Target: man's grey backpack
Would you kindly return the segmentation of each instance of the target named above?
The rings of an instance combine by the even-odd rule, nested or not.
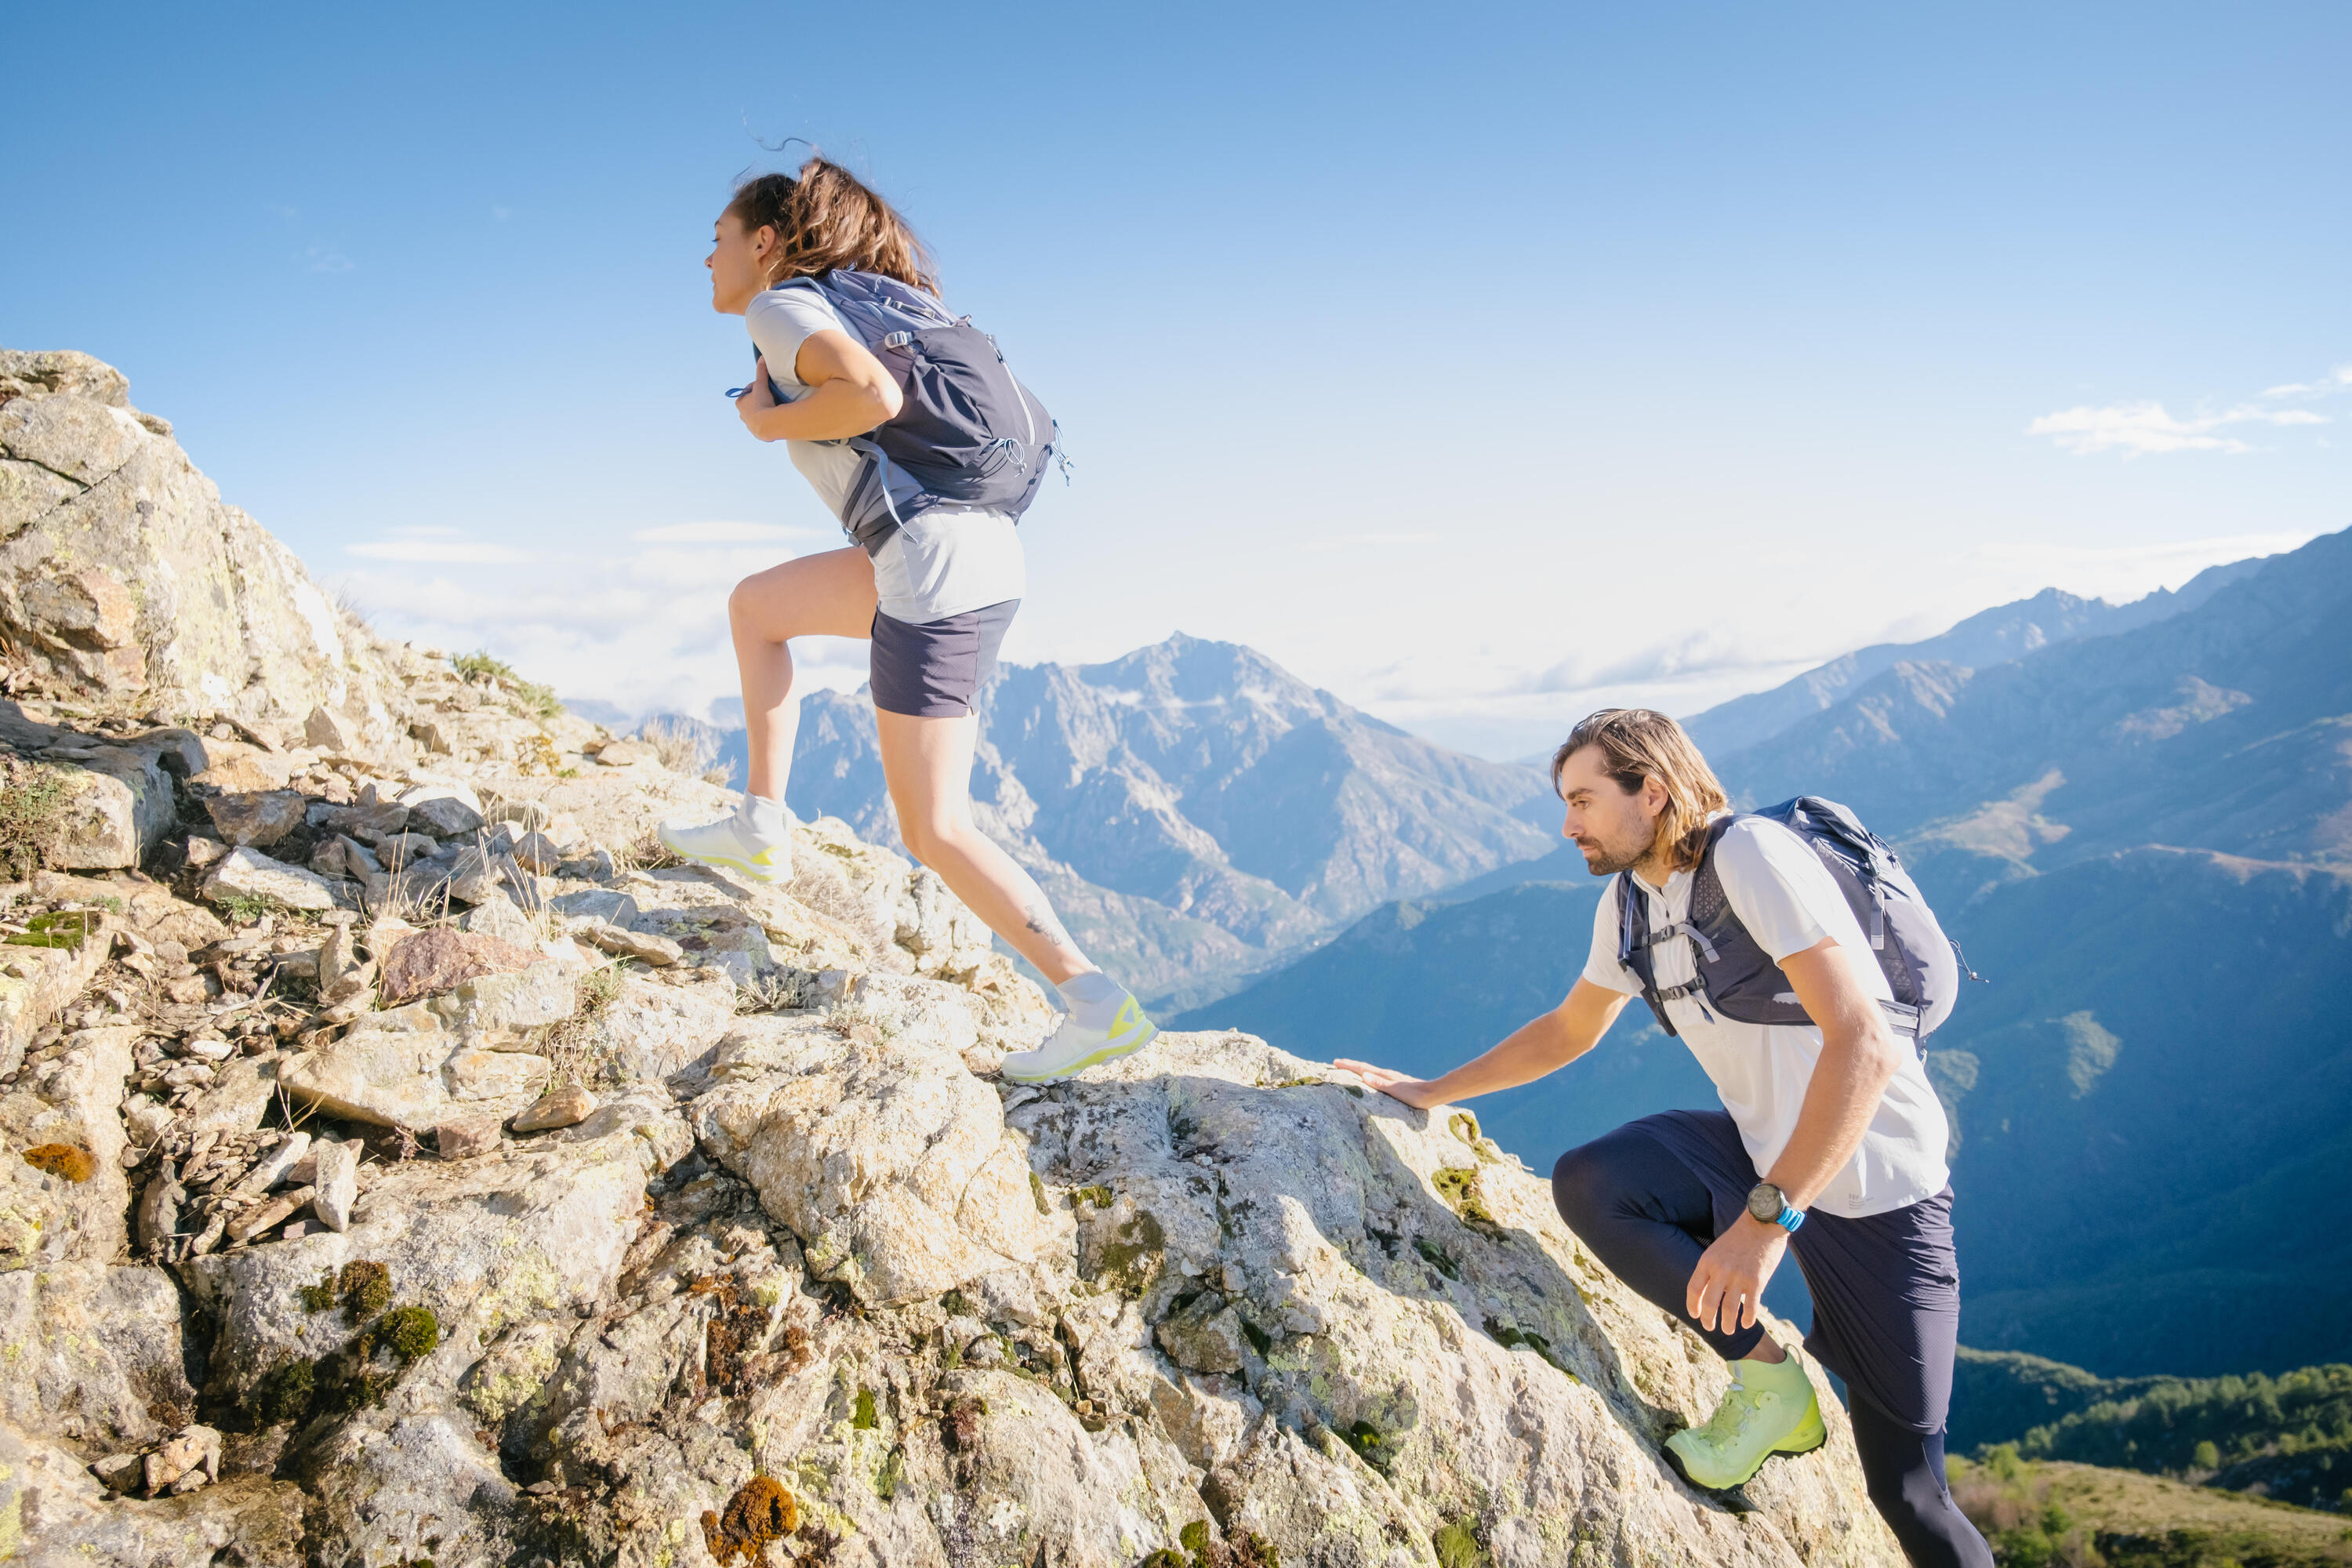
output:
[[[1895,1032],[1919,1044],[1950,1015],[1963,970],[1958,952],[1895,853],[1842,805],[1806,795],[1749,815],[1786,826],[1809,846],[1829,869],[1865,934],[1895,1000],[1883,1003]],[[1732,911],[1715,865],[1715,848],[1738,817],[1727,816],[1712,825],[1694,879],[1685,921],[1654,931],[1648,928],[1648,900],[1627,872],[1619,873],[1620,960],[1635,974],[1661,1029],[1675,1036],[1664,1004],[1685,996],[1730,1019],[1762,1025],[1806,1025],[1811,1022],[1784,974]],[[1653,948],[1678,937],[1693,942],[1696,978],[1663,991],[1655,982]]]
[[[806,287],[820,295],[888,371],[903,393],[900,413],[869,433],[842,441],[867,459],[845,507],[844,526],[854,541],[872,550],[904,521],[941,505],[994,510],[1017,518],[1026,510],[1056,453],[1057,425],[1043,405],[1013,374],[992,337],[946,311],[935,297],[889,277],[837,268],[821,276],[792,279],[779,287]]]

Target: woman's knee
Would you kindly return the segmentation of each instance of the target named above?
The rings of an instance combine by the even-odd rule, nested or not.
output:
[[[738,631],[756,626],[762,618],[758,613],[761,605],[763,585],[761,576],[755,575],[740,580],[730,591],[727,603],[730,625]]]
[[[919,816],[902,819],[899,825],[901,839],[911,856],[920,863],[936,868],[936,862],[942,855],[950,851],[959,839],[961,825],[950,818],[927,818]]]

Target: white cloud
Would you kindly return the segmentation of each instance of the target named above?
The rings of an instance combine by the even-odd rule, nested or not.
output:
[[[678,548],[669,529],[646,530],[638,538],[649,547],[591,553],[454,557],[430,552],[468,549],[464,543],[403,538],[368,552],[371,564],[337,582],[382,632],[456,652],[483,647],[565,696],[599,700],[633,717],[665,710],[701,715],[735,695],[738,684],[727,623],[726,597],[737,580],[793,552],[774,548],[775,530],[730,544],[695,531],[709,525],[682,525],[694,548]],[[867,647],[862,641],[805,637],[792,644],[797,668],[811,686],[853,690],[866,679]],[[452,572],[436,568],[478,563],[499,569]]]
[[[684,544],[733,544],[817,537],[816,530],[766,523],[723,521],[710,521],[667,525],[631,532],[631,539],[640,542]]]
[[[2158,402],[2146,401],[2102,405],[2084,405],[2042,416],[2030,422],[2025,434],[2050,437],[2063,449],[2078,456],[2120,450],[2126,458],[2191,451],[2244,454],[2254,449],[2248,441],[2221,432],[2233,426],[2299,426],[2331,423],[2330,416],[2305,408],[2271,406],[2278,403],[2310,402],[2352,389],[2352,365],[2343,365],[2315,382],[2285,384],[2264,390],[2253,402],[2240,404],[2219,412],[2176,416]]]
[[[323,245],[313,245],[307,247],[300,259],[306,264],[308,270],[316,273],[334,273],[353,270],[355,264],[337,248]]]
[[[2305,399],[2333,395],[2352,388],[2352,363],[2334,367],[2327,374],[2316,382],[2283,384],[2264,390],[2260,395],[2266,399]]]
[[[346,545],[347,552],[368,559],[413,563],[467,564],[499,564],[519,563],[528,559],[523,552],[506,545],[445,537],[455,531],[438,530],[408,531],[409,536]]]

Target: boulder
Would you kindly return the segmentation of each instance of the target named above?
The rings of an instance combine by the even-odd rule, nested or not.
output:
[[[0,942],[0,1077],[15,1074],[33,1037],[51,1021],[79,993],[104,963],[114,942],[109,915],[90,910],[66,931],[52,933],[70,945],[58,946]]]
[[[424,1131],[455,1118],[486,1113],[510,1115],[532,1104],[548,1083],[552,1068],[547,1058],[531,1053],[488,1050],[435,1028],[378,1026],[360,1028],[325,1048],[292,1057],[280,1068],[280,1082],[296,1101],[346,1120]]]
[[[485,933],[436,928],[416,932],[399,941],[383,958],[381,968],[382,993],[386,1002],[394,1004],[448,992],[475,978],[522,971],[543,960],[538,952]]]
[[[305,713],[320,702],[377,704],[394,681],[374,647],[310,581],[295,557],[244,513],[226,505],[168,435],[169,425],[128,408],[119,374],[100,365],[89,374],[50,374],[26,367],[85,356],[0,351],[0,459],[13,475],[37,464],[48,480],[0,485],[0,630],[47,686],[87,700],[136,692],[142,701],[182,713],[234,710],[248,721]]]
[[[277,861],[252,848],[239,847],[224,858],[205,880],[203,889],[205,896],[218,905],[233,898],[243,898],[298,910],[322,910],[337,907],[337,899],[331,887],[321,878],[308,869]]]
[[[649,909],[640,914],[633,928],[635,933],[659,938],[675,947],[681,956],[669,960],[720,969],[739,985],[747,985],[776,966],[761,921],[744,910],[728,905],[711,904],[685,909]],[[653,950],[667,954],[667,947]],[[627,956],[643,957],[639,952]]]
[[[52,724],[34,722],[16,703],[0,700],[0,742],[41,760],[45,772],[61,786],[62,840],[47,855],[47,865],[57,869],[110,869],[138,867],[157,850],[177,823],[177,779],[201,765],[202,752],[187,731],[163,730],[135,737],[87,737]],[[0,542],[0,577],[5,577],[7,544]]]
[[[306,799],[295,791],[278,790],[215,795],[204,803],[218,837],[231,845],[269,847],[305,824]]]
[[[486,826],[479,799],[462,787],[438,784],[421,784],[402,792],[398,802],[408,808],[412,823],[423,830],[443,838],[473,833]]]
[[[694,1102],[694,1126],[706,1150],[752,1184],[768,1210],[803,1239],[810,1267],[820,1277],[847,1285],[864,1301],[883,1306],[936,1296],[1007,1266],[1041,1265],[1055,1248],[1056,1225],[1032,1202],[1024,1139],[1007,1131],[993,1092],[971,1076],[952,1042],[914,1035],[864,1046],[810,1022],[753,1019],[723,1044],[712,1073],[717,1086]]]

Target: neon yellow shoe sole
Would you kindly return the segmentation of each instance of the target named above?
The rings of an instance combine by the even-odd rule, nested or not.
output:
[[[1125,1040],[1108,1043],[1074,1062],[1039,1073],[1026,1074],[1007,1067],[1001,1075],[1008,1081],[1029,1085],[1045,1085],[1061,1081],[1089,1068],[1121,1058],[1140,1049],[1157,1037],[1158,1027],[1147,1020],[1134,1036]]]
[[[688,861],[739,872],[755,881],[769,885],[780,885],[791,881],[791,868],[759,865],[744,858],[691,849],[674,839],[666,825],[656,829],[658,840],[673,853]]]
[[[1760,1447],[1741,1469],[1737,1459],[1720,1470],[1707,1461],[1727,1458],[1720,1447],[1701,1439],[1687,1445],[1697,1452],[1686,1452],[1675,1439],[1691,1438],[1706,1430],[1702,1427],[1674,1434],[1664,1446],[1666,1460],[1685,1482],[1700,1490],[1729,1491],[1748,1484],[1775,1453],[1795,1457],[1822,1447],[1827,1439],[1816,1393],[1792,1427],[1779,1438]]]

